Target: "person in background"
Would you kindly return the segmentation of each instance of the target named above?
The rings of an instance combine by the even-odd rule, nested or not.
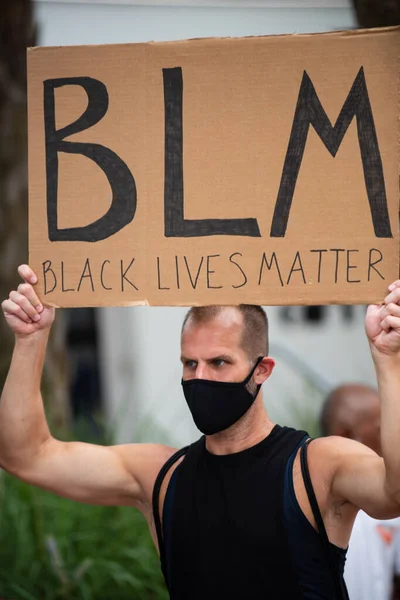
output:
[[[393,600],[399,598],[400,586],[400,518],[385,520],[375,520],[363,511],[359,511],[352,532],[346,562],[344,575],[351,600]],[[357,384],[348,384],[337,387],[329,394],[323,406],[320,419],[321,431],[324,436],[341,436],[363,443],[381,457],[380,418],[380,405],[378,393],[369,386]]]

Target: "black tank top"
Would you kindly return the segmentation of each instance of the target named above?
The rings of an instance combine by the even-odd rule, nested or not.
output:
[[[159,539],[163,569],[172,600],[295,600],[313,596],[303,595],[304,589],[299,576],[298,555],[293,561],[291,538],[296,540],[298,554],[301,550],[301,541],[292,529],[290,513],[285,515],[288,463],[294,456],[298,447],[307,437],[306,432],[275,426],[270,435],[258,444],[239,453],[220,456],[208,453],[203,437],[187,449],[184,460],[176,469],[169,484],[164,504],[162,539]],[[316,598],[336,599],[330,567],[325,563],[328,585],[324,586],[327,593]],[[309,523],[310,528],[320,544],[319,536]],[[316,552],[325,556],[320,547]],[[288,520],[291,532],[288,536]]]

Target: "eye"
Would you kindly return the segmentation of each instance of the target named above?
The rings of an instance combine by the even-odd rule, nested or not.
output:
[[[189,369],[196,369],[197,365],[197,362],[193,360],[186,360],[184,363],[184,367],[188,368]]]
[[[216,367],[222,367],[226,365],[227,364],[225,360],[221,358],[217,358],[212,360],[212,365]]]

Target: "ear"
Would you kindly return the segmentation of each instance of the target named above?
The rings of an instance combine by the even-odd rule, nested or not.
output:
[[[257,367],[254,374],[254,380],[256,384],[261,384],[265,382],[270,376],[275,366],[275,360],[270,357],[264,357]]]

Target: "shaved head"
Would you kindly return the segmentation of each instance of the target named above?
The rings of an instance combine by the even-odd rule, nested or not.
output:
[[[252,364],[259,356],[268,356],[269,349],[268,338],[268,324],[267,315],[261,306],[241,304],[237,306],[224,306],[216,305],[200,307],[194,307],[189,310],[184,320],[182,328],[182,334],[187,326],[194,326],[210,322],[216,319],[231,322],[239,322],[242,328],[240,344]]]
[[[378,393],[371,387],[360,384],[347,384],[336,388],[329,394],[323,406],[320,419],[321,431],[323,435],[338,435],[358,440],[380,454],[380,405]]]

